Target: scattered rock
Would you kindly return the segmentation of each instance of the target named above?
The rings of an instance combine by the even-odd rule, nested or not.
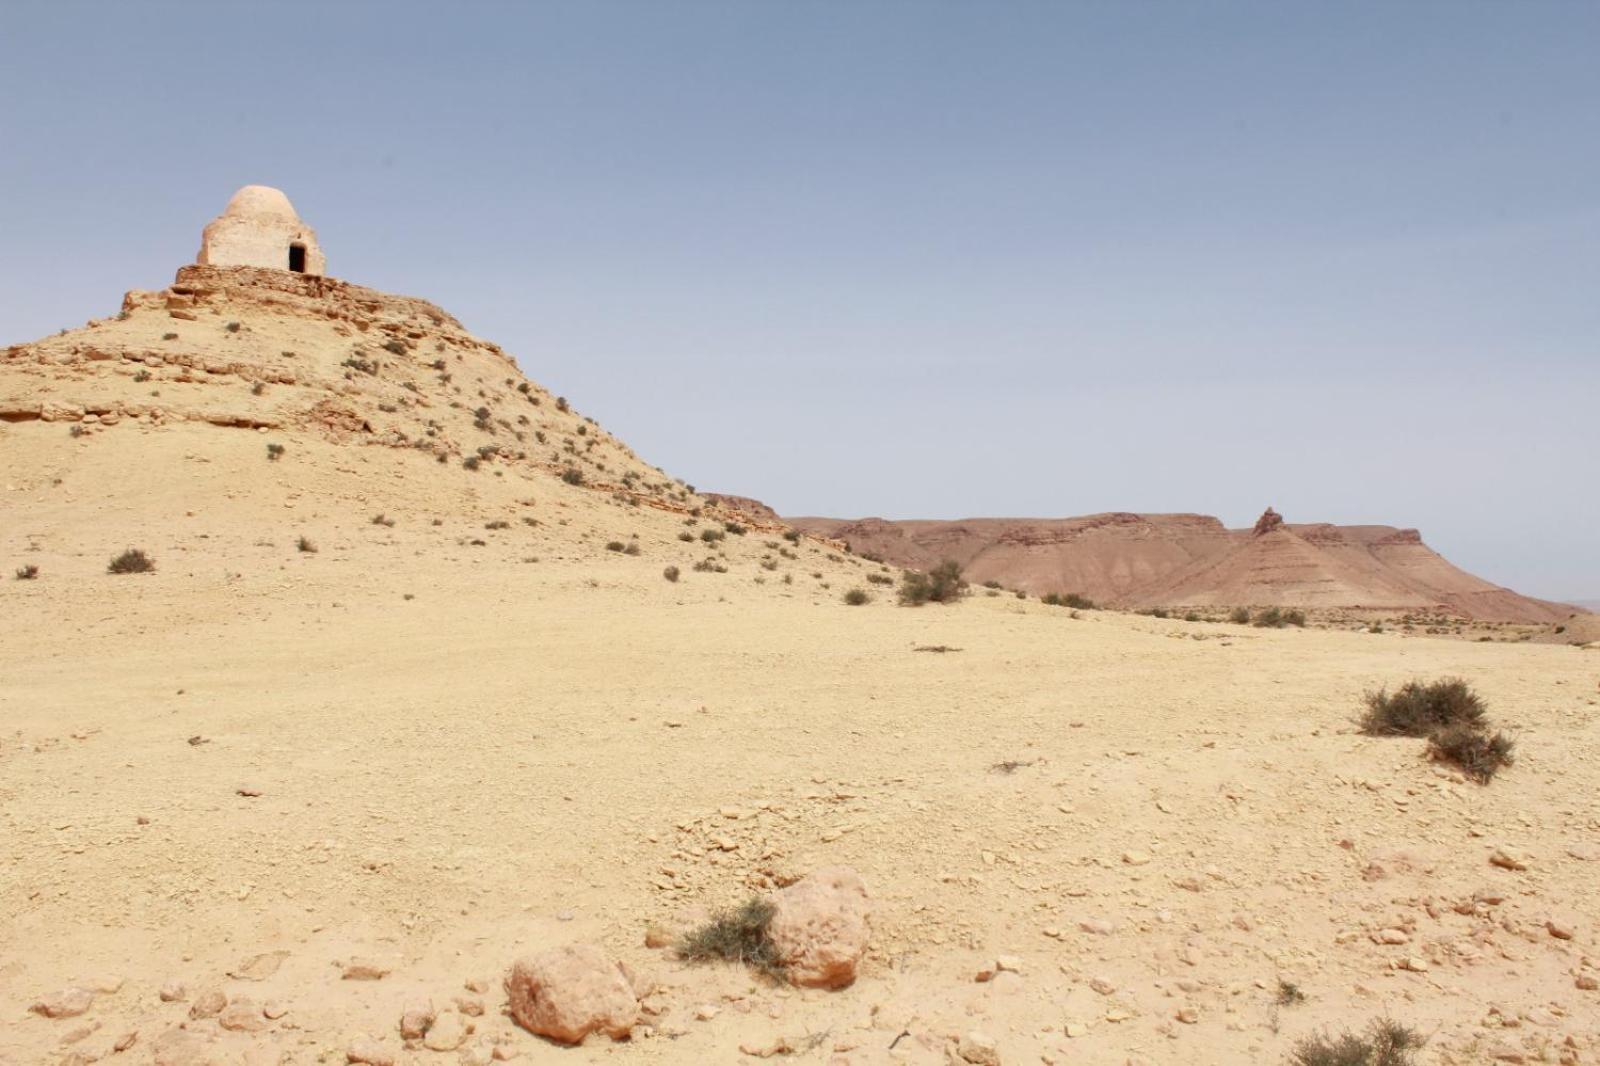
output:
[[[1402,945],[1410,942],[1410,936],[1405,931],[1395,928],[1378,929],[1371,937],[1375,943],[1390,945]]]
[[[245,1032],[258,1032],[267,1028],[268,1022],[257,1005],[248,999],[238,999],[229,1003],[218,1017],[218,1023],[224,1030]]]
[[[363,1066],[395,1066],[395,1054],[376,1040],[369,1037],[354,1040],[346,1050],[346,1062],[353,1064],[363,1064]]]
[[[423,1045],[430,1050],[443,1052],[456,1050],[464,1044],[473,1031],[473,1025],[457,1013],[447,1011],[439,1014],[429,1027],[423,1039]]]
[[[1184,1007],[1177,1010],[1174,1017],[1181,1023],[1186,1024],[1197,1024],[1200,1018],[1199,1012],[1195,1008],[1189,1007]]]
[[[162,1002],[181,1002],[187,998],[188,992],[186,985],[176,980],[169,980],[160,988],[159,997]]]
[[[1096,919],[1087,919],[1079,922],[1079,929],[1084,932],[1096,935],[1113,935],[1116,930],[1116,925],[1108,920],[1095,918]]]
[[[1557,918],[1552,918],[1546,921],[1546,930],[1552,937],[1563,940],[1571,940],[1575,934],[1571,922]]]
[[[830,867],[817,870],[774,895],[775,910],[768,932],[791,982],[802,987],[841,988],[852,984],[869,940],[869,904],[866,890],[857,872],[850,867]]]
[[[223,1059],[213,1054],[210,1040],[192,1031],[179,1028],[167,1030],[152,1043],[153,1066],[223,1066]]]
[[[435,1010],[430,1003],[412,1003],[404,1009],[399,1025],[401,1038],[408,1041],[421,1040],[436,1018]]]
[[[352,958],[343,965],[341,976],[343,980],[379,980],[389,975],[392,971],[392,967],[372,959],[362,958]]]
[[[274,951],[253,956],[235,969],[229,971],[228,975],[236,979],[250,981],[262,981],[276,973],[288,952],[284,951]]]
[[[1122,855],[1122,862],[1127,865],[1134,866],[1141,866],[1147,864],[1151,861],[1151,857],[1148,853],[1141,851],[1131,850],[1125,851]]]
[[[1001,1061],[996,1040],[984,1032],[973,1030],[963,1035],[958,1042],[957,1051],[961,1059],[976,1066],[1000,1066]]]
[[[215,1017],[221,1014],[228,1004],[228,999],[222,991],[213,989],[203,993],[197,997],[189,1012],[189,1018],[194,1019],[202,1019]]]
[[[639,1001],[620,968],[597,947],[585,944],[573,944],[517,960],[505,982],[512,1019],[526,1030],[561,1043],[578,1044],[591,1032],[602,1032],[616,1040],[626,1036],[639,1017]]]
[[[1503,846],[1495,849],[1491,854],[1489,860],[1491,864],[1511,871],[1522,871],[1527,869],[1530,860],[1526,854],[1516,848]]]
[[[1016,955],[1001,955],[996,959],[995,966],[996,971],[1005,972],[1020,973],[1022,969],[1022,960]]]
[[[82,1015],[92,1006],[95,997],[93,992],[85,988],[75,987],[58,991],[41,997],[30,1006],[30,1011],[48,1018],[57,1019]]]

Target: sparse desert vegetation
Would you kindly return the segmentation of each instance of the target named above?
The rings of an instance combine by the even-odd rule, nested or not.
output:
[[[155,570],[155,562],[143,549],[129,548],[115,556],[108,565],[108,572],[117,575],[150,573]]]

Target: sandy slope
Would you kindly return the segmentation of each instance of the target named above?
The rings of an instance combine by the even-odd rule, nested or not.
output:
[[[944,1063],[949,1036],[980,1028],[998,1039],[1003,1063],[1274,1063],[1305,1033],[1389,1013],[1431,1034],[1427,1062],[1477,1062],[1496,1049],[1587,1062],[1600,1055],[1599,951],[1600,796],[1599,656],[1576,648],[1190,624],[977,595],[954,607],[843,606],[869,564],[759,530],[705,545],[671,482],[631,495],[561,482],[558,460],[496,458],[480,471],[300,416],[346,379],[318,372],[267,431],[165,414],[69,436],[68,424],[31,418],[0,425],[0,856],[0,1062],[149,1061],[162,1035],[185,1023],[216,1063],[340,1063],[350,1038],[366,1032],[389,1040],[408,1000],[481,1000],[469,1056],[502,1046],[528,1062],[731,1062],[786,1037],[800,1061]],[[877,904],[873,945],[859,982],[837,994],[772,988],[735,969],[688,967],[642,945],[645,929],[833,862],[859,868]],[[562,1051],[515,1029],[501,1013],[500,974],[526,948],[578,939],[601,942],[657,989],[637,1040]],[[1419,759],[1419,741],[1363,739],[1348,726],[1366,688],[1448,673],[1469,678],[1519,740],[1519,764],[1485,789]],[[6,376],[0,396],[37,386],[112,396],[122,359]],[[194,997],[212,988],[274,1008],[257,1033],[186,1019]],[[38,995],[80,982],[111,987],[79,1018],[50,1021],[27,1012]],[[156,556],[154,575],[108,576],[106,559],[133,544]],[[456,452],[470,454],[470,415],[429,397]],[[352,956],[393,967],[382,981],[340,980]],[[217,410],[262,398],[216,374]],[[1020,973],[973,981],[999,954],[1016,956]],[[1527,853],[1524,872],[1488,863],[1500,845]],[[1279,979],[1299,983],[1307,1003],[1275,1006]],[[458,1055],[415,1051],[399,1061],[454,1064]],[[189,986],[184,1003],[157,998],[168,980]],[[1379,929],[1403,930],[1406,944],[1375,943]],[[608,541],[638,541],[638,556],[606,550]],[[345,400],[364,413],[371,381]],[[712,553],[726,573],[690,569]]]

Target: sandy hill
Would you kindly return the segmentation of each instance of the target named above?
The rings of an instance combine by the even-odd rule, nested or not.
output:
[[[1064,519],[970,519],[947,521],[846,520],[811,517],[789,519],[799,529],[848,543],[854,551],[880,557],[897,565],[923,568],[953,558],[974,581],[992,580],[1034,594],[1075,592],[1107,604],[1137,608],[1163,606],[1285,606],[1313,608],[1428,609],[1474,619],[1519,622],[1560,622],[1574,614],[1574,607],[1529,598],[1462,572],[1425,545],[1416,530],[1390,527],[1284,523],[1270,508],[1253,530],[1228,530],[1214,517],[1200,515],[1114,513]]]
[[[129,294],[123,314],[0,355],[0,944],[0,1063],[255,1066],[375,1064],[828,1062],[829,1066],[966,1062],[1279,1063],[1304,1036],[1391,1016],[1429,1034],[1426,1064],[1597,1057],[1595,932],[1596,656],[1568,647],[1214,625],[1057,607],[981,591],[952,606],[895,607],[883,568],[695,495],[519,373],[503,353],[430,304],[281,270],[187,267],[168,291]],[[835,865],[858,870],[872,901],[870,935],[853,984],[833,992],[774,984],[739,966],[689,964],[662,948],[659,934]],[[1349,727],[1367,689],[1440,674],[1466,676],[1517,740],[1517,763],[1486,788],[1423,758],[1419,741],[1364,738]],[[1129,585],[1178,576],[1236,535],[1200,516],[1105,516],[1053,525],[964,523],[936,535],[982,556],[1005,529],[1014,550],[1069,554],[1075,541],[1098,546],[1081,573]],[[579,942],[625,964],[632,1039],[561,1049],[515,1025],[501,981],[519,956]],[[109,575],[110,556],[132,546],[155,557],[153,574]]]

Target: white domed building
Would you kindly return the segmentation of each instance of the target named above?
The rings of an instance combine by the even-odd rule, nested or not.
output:
[[[301,220],[286,195],[276,188],[249,184],[235,192],[222,213],[205,227],[196,263],[204,265],[261,267],[314,275],[325,275],[326,263],[314,231]]]

